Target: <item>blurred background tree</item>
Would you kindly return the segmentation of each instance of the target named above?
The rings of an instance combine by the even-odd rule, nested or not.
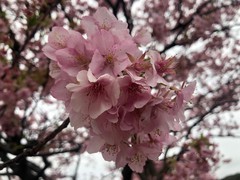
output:
[[[182,81],[190,81],[197,77],[197,88],[193,102],[186,111],[187,120],[183,124],[183,129],[179,132],[172,132],[180,139],[177,144],[166,147],[158,163],[150,161],[147,162],[143,173],[139,174],[133,173],[127,165],[122,171],[123,179],[129,179],[133,178],[146,179],[215,179],[214,171],[221,160],[221,156],[212,138],[217,137],[239,137],[234,131],[238,129],[237,112],[239,113],[240,76],[240,37],[239,33],[240,19],[239,9],[240,5],[239,0],[155,0],[96,0],[71,0],[0,0],[0,142],[1,176],[19,179],[81,179],[77,174],[79,155],[83,152],[88,139],[88,132],[82,128],[75,132],[69,125],[69,121],[66,117],[62,104],[49,95],[50,88],[53,82],[49,75],[49,60],[42,54],[42,47],[47,43],[47,35],[54,26],[61,26],[84,33],[81,24],[81,17],[93,14],[99,6],[104,6],[111,10],[116,17],[127,22],[132,35],[144,28],[152,34],[153,41],[147,48],[158,50],[165,57],[175,56],[178,62],[176,69],[178,74],[173,78]],[[77,170],[70,176],[62,169],[70,167]],[[170,79],[174,77],[165,77]]]

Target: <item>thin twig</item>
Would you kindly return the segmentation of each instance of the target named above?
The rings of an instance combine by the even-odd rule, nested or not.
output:
[[[81,156],[80,158],[81,154],[79,154],[78,157],[77,163],[75,168],[75,172],[73,176],[72,180],[77,180],[78,172],[78,171],[80,164]]]
[[[45,152],[32,155],[32,156],[37,157],[35,156],[45,157],[59,154],[66,153],[79,152],[82,146],[81,145],[80,143],[79,145],[70,149],[65,149],[57,151],[49,152]]]

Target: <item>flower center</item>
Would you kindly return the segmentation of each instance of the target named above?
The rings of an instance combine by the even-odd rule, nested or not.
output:
[[[87,67],[87,66],[89,63],[89,62],[88,58],[83,55],[79,54],[76,58],[76,59],[82,66]]]
[[[138,153],[134,154],[130,159],[131,164],[132,163],[137,163],[135,164],[139,163],[144,162],[144,156],[142,154]]]
[[[105,63],[108,64],[112,65],[114,60],[114,56],[111,54],[109,54],[105,56]]]
[[[103,148],[104,150],[105,151],[111,155],[116,155],[118,152],[118,146],[115,145],[105,144]]]
[[[158,74],[163,74],[166,70],[167,68],[165,64],[166,63],[160,62],[156,63],[155,64],[156,70]]]
[[[137,92],[141,93],[142,91],[141,90],[142,86],[135,83],[132,83],[128,88],[129,93],[137,93]]]
[[[101,85],[103,84],[101,84],[97,82],[93,84],[90,89],[87,95],[91,95],[90,94],[94,96],[98,96],[98,95],[103,93],[104,89],[105,88]]]
[[[100,27],[100,29],[108,30],[107,31],[111,29],[111,24],[107,23],[109,22],[104,21],[103,23],[99,25]]]

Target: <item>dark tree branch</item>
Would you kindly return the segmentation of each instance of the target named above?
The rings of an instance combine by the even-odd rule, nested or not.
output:
[[[80,155],[79,153],[77,163],[75,168],[75,172],[73,176],[72,180],[77,180],[77,175],[80,163],[80,158],[81,160]]]
[[[190,23],[191,25],[191,22],[195,19],[193,18],[197,15],[201,15],[200,14],[203,8],[205,8],[209,3],[213,2],[213,0],[209,0],[205,2],[200,5],[192,15],[189,19],[189,20],[184,23],[178,23],[171,31],[173,32],[177,30],[178,29],[186,28]]]
[[[240,135],[227,134],[225,135],[219,134],[221,135],[211,135],[211,137],[218,138],[240,138]]]
[[[105,0],[106,3],[112,8],[114,16],[117,17],[117,14],[119,10],[120,5],[120,1],[118,0],[117,0],[115,4],[112,3],[111,0]]]
[[[43,169],[40,170],[35,178],[35,180],[37,180],[41,177],[45,176],[45,174],[44,173],[47,168],[51,166],[51,164],[47,159],[46,157],[42,157],[43,161],[45,165]]]
[[[131,180],[133,172],[127,164],[123,169],[122,172],[123,180]]]
[[[163,163],[162,169],[157,173],[157,178],[158,180],[162,180],[164,176],[164,174],[168,171],[169,167],[168,162],[167,163],[168,158],[167,153],[168,155],[169,149],[172,147],[168,146],[167,145],[166,150],[164,154]]]
[[[187,138],[189,138],[189,136],[191,133],[193,128],[195,127],[204,120],[206,116],[213,112],[214,110],[215,109],[220,106],[225,104],[228,103],[238,102],[238,100],[237,100],[231,99],[233,100],[225,100],[214,104],[208,111],[201,115],[197,121],[192,125],[189,127],[185,136]]]
[[[35,26],[31,32],[30,30],[30,34],[27,34],[27,36],[23,44],[20,49],[20,52],[22,52],[26,47],[30,41],[34,36],[39,29],[40,29],[42,21],[43,23],[44,21],[49,15],[51,11],[57,7],[57,6],[61,1],[62,0],[57,0],[51,3],[48,3],[48,6],[44,5],[45,6],[41,7],[40,11],[40,15],[41,15],[38,20],[39,23],[35,25]],[[27,30],[26,32],[28,32]]]
[[[16,174],[8,172],[4,173],[0,173],[0,176],[12,176],[16,175]]]
[[[49,152],[40,153],[32,155],[33,156],[38,156],[45,157],[59,154],[66,153],[70,153],[79,152],[82,146],[81,145],[80,143],[79,145],[75,147],[70,149],[66,149],[57,151]]]
[[[130,32],[130,34],[133,28],[133,20],[131,14],[131,9],[128,8],[126,2],[123,0],[118,0],[121,2],[124,15],[126,18],[127,24],[128,22],[128,27]]]
[[[200,5],[197,9],[192,15],[190,19],[184,23],[178,23],[175,28],[174,28],[170,31],[175,32],[176,30],[180,30],[177,33],[177,34],[172,42],[166,45],[162,51],[159,53],[163,53],[165,52],[169,49],[177,45],[184,45],[182,44],[178,44],[177,41],[178,37],[183,33],[192,22],[193,21],[195,16],[199,14],[200,14],[201,10],[208,5],[208,3],[212,2],[212,0],[209,0]]]
[[[5,162],[5,163],[0,164],[0,170],[1,170],[6,167],[12,164],[17,163],[21,160],[28,156],[31,156],[35,154],[39,151],[51,140],[59,133],[65,128],[67,127],[70,121],[68,117],[58,128],[57,128],[53,131],[45,138],[41,141],[35,146],[31,149],[27,149],[23,152],[14,158],[10,160]]]
[[[185,44],[177,42],[178,37],[189,27],[194,19],[195,16],[200,15],[198,16],[203,16],[208,15],[217,11],[223,8],[228,8],[232,6],[235,6],[240,5],[240,3],[235,2],[237,3],[232,2],[231,4],[219,6],[205,12],[202,12],[205,7],[209,4],[214,2],[214,0],[208,0],[200,5],[187,21],[183,23],[177,23],[175,27],[170,31],[172,32],[176,32],[178,29],[178,31],[174,39],[171,43],[167,44],[161,52],[162,53],[166,52],[168,50],[173,47],[177,45],[185,45]],[[179,18],[178,21],[180,21]]]
[[[182,6],[182,0],[177,0],[179,1],[178,4],[177,9],[179,13],[179,18],[178,16],[177,22],[175,27],[177,27],[181,25],[181,20],[183,15]]]

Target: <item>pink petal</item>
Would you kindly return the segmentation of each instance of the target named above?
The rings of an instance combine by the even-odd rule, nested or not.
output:
[[[79,112],[81,112],[83,114],[89,114],[89,107],[91,104],[92,103],[87,95],[89,92],[90,91],[86,88],[81,90],[80,91],[74,92],[72,96],[71,97],[71,105],[74,111]]]
[[[67,43],[68,37],[69,39],[69,34],[67,30],[61,27],[53,27],[52,31],[49,33],[48,40],[50,46],[56,49],[58,49],[65,48]]]
[[[94,136],[90,141],[88,141],[89,143],[86,149],[87,152],[90,153],[94,153],[98,152],[105,143],[105,141],[103,139],[98,136]]]
[[[144,46],[150,43],[152,40],[151,34],[145,29],[142,29],[138,32],[137,32],[133,38],[134,41],[138,44],[144,45]]]
[[[147,158],[140,152],[136,152],[132,155],[134,156],[131,156],[130,162],[128,162],[129,167],[134,171],[138,173],[139,173],[143,172],[143,168],[146,162]]]
[[[187,87],[186,87],[181,90],[183,94],[183,99],[186,101],[190,101],[191,98],[193,93],[194,93],[194,91],[196,87],[196,81],[191,82]]]
[[[90,123],[90,119],[88,115],[84,114],[83,115],[80,111],[78,112],[72,110],[72,112],[71,110],[69,114],[70,122],[71,126],[73,126],[75,130],[81,127],[88,127]]]
[[[94,76],[90,68],[87,73],[87,75],[89,82],[93,83],[97,81],[96,77]]]
[[[54,61],[56,61],[56,58],[55,53],[56,49],[55,49],[48,44],[44,46],[43,49],[42,48],[44,54],[49,58]]]
[[[71,76],[76,76],[79,71],[83,69],[80,65],[81,62],[79,62],[78,55],[75,50],[66,48],[65,49],[57,50],[56,52],[56,56],[58,61],[61,66],[61,70],[62,69],[66,72]]]
[[[110,161],[115,161],[117,154],[119,151],[119,147],[116,145],[104,144],[104,145],[101,149],[100,151],[102,152],[102,155],[105,160]]]
[[[89,16],[86,16],[82,18],[81,24],[83,28],[89,37],[90,36],[91,36],[95,34],[98,30],[98,28],[96,24],[95,24],[96,22],[94,18]]]
[[[115,106],[118,102],[118,101],[120,94],[120,88],[118,82],[116,80],[112,80],[114,81],[112,82],[108,85],[105,87],[106,93],[107,91],[108,96],[111,100],[112,105]]]
[[[55,79],[59,76],[60,76],[61,72],[61,70],[58,65],[57,62],[53,61],[51,61],[49,66],[50,72],[51,73],[49,73],[51,77]]]
[[[70,98],[71,94],[66,88],[66,84],[70,82],[65,81],[61,79],[57,81],[56,81],[54,85],[52,86],[51,91],[51,95],[57,99],[60,100],[64,101],[68,101]]]
[[[95,119],[104,112],[108,110],[112,107],[112,105],[110,101],[108,99],[104,98],[104,94],[101,98],[99,95],[96,99],[92,99],[92,100],[89,105],[89,114],[91,118]]]
[[[85,86],[85,85],[89,84],[88,77],[88,71],[84,70],[83,70],[79,72],[77,76],[77,81],[81,83],[81,86]]]
[[[101,27],[111,28],[113,23],[117,21],[116,17],[111,13],[106,9],[108,8],[103,7],[99,7],[101,8],[98,8],[96,12],[93,16],[97,21]]]
[[[113,47],[115,43],[115,36],[110,32],[102,29],[102,30],[98,32],[98,33],[94,35],[91,42],[92,42],[93,46],[95,46],[99,51],[102,55],[105,55],[109,54],[109,53]]]
[[[100,75],[104,74],[103,71],[105,67],[105,60],[98,50],[97,49],[94,53],[91,63],[89,64],[89,68],[95,76],[100,76]],[[111,70],[110,72],[109,70],[109,74],[112,74]]]
[[[85,44],[85,40],[79,32],[73,30],[69,30],[69,34],[70,34],[69,38],[67,42],[67,47],[69,48],[78,49],[76,48],[83,49]]]

